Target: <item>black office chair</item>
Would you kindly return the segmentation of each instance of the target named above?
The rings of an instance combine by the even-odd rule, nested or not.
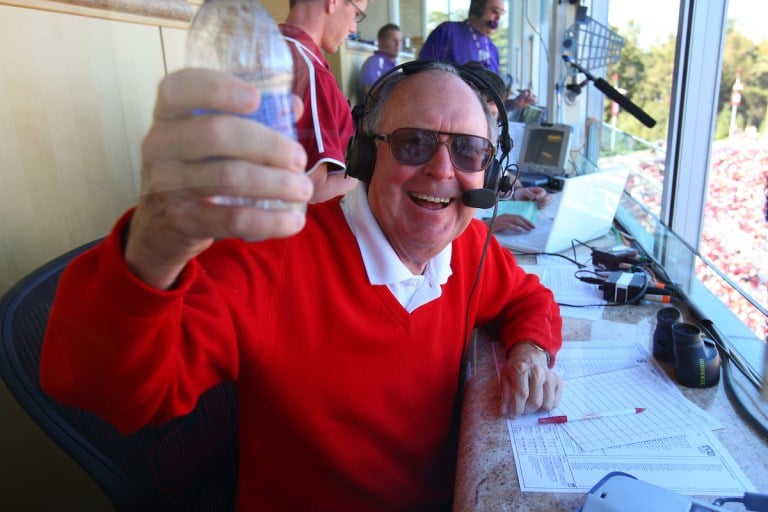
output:
[[[63,405],[50,399],[40,388],[38,372],[41,348],[50,308],[62,270],[73,257],[92,246],[92,242],[59,257],[28,275],[4,295],[0,303],[0,374],[19,403],[50,437],[72,456],[101,487],[118,511],[170,511],[201,512],[234,510],[237,481],[237,394],[233,383],[224,383],[210,390],[201,397],[195,410],[188,415],[158,426],[148,426],[128,436],[121,435],[115,428],[93,414]]]

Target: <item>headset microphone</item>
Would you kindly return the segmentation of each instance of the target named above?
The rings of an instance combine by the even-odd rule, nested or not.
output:
[[[486,188],[481,188],[479,189],[472,189],[464,191],[462,195],[462,201],[465,206],[482,209],[492,208],[496,203],[496,191]]]
[[[496,29],[499,27],[499,22],[496,20],[487,20],[487,26],[490,28],[495,30]]]

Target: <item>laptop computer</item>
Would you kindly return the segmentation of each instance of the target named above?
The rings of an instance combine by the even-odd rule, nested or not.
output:
[[[520,172],[518,178],[521,186],[547,186],[550,177],[564,176],[566,170],[565,166],[569,152],[572,127],[564,124],[549,124],[531,123],[525,125],[522,136],[522,141],[517,162]]]
[[[570,248],[574,239],[586,243],[606,234],[612,226],[613,222],[629,173],[627,167],[566,178],[554,178],[562,181],[562,191],[552,195],[552,199],[546,207],[539,210],[535,228],[529,232],[517,233],[510,230],[501,231],[494,234],[500,243],[507,248],[524,252],[537,253],[556,253]]]

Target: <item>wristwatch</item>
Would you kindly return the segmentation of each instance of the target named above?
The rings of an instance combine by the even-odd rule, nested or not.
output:
[[[525,343],[530,345],[539,351],[544,353],[546,355],[548,368],[552,368],[552,356],[549,351],[545,349],[538,344],[532,341],[522,341],[516,343],[512,345],[506,355],[509,356],[509,353],[516,345]]]

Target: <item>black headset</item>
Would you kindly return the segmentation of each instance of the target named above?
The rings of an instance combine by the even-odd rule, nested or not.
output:
[[[447,65],[455,69],[461,78],[474,89],[490,96],[499,110],[500,128],[496,152],[500,157],[494,160],[485,172],[484,188],[492,191],[495,196],[498,192],[500,184],[507,181],[505,164],[512,145],[504,102],[489,83],[475,72],[465,67],[444,61],[424,60],[417,60],[404,63],[393,68],[378,79],[367,93],[362,103],[355,106],[352,111],[354,126],[354,133],[347,146],[346,159],[346,174],[367,183],[371,181],[376,159],[376,139],[365,131],[365,117],[377,100],[375,94],[388,80],[400,73],[408,75],[436,68],[435,64]]]

